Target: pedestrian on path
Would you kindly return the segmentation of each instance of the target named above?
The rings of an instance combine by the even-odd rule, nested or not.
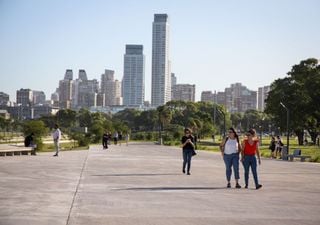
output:
[[[257,162],[256,155],[258,158],[258,162],[261,166],[261,162],[259,148],[259,141],[256,137],[256,132],[254,129],[250,129],[246,134],[247,138],[243,141],[242,146],[242,157],[241,159],[243,163],[245,174],[244,172],[245,178],[245,188],[248,188],[249,175],[249,171],[250,167],[253,175],[256,188],[256,189],[260,189],[263,185],[259,184],[257,170]]]
[[[183,167],[182,172],[185,173],[186,173],[185,169],[187,165],[187,175],[192,175],[190,174],[191,164],[191,159],[192,157],[195,153],[195,149],[194,138],[191,134],[191,129],[187,128],[186,127],[184,131],[185,135],[182,138],[181,140],[183,152]]]
[[[271,151],[271,158],[275,158],[275,153],[276,145],[276,141],[274,136],[272,136],[271,139],[270,143],[269,148]]]
[[[239,155],[241,151],[241,146],[239,142],[239,137],[234,128],[231,127],[229,130],[228,135],[223,141],[220,146],[222,156],[225,163],[226,170],[227,188],[231,188],[231,184],[230,181],[232,173],[232,168],[233,166],[234,175],[236,183],[235,188],[241,188],[241,187],[238,182],[240,178],[239,173]]]
[[[126,146],[128,146],[129,141],[130,137],[129,133],[127,133],[125,137],[126,142]]]
[[[276,141],[276,157],[275,155],[276,159],[279,153],[279,158],[281,159],[282,157],[281,152],[282,154],[282,149],[284,145],[282,141],[280,136],[278,134]]]
[[[60,146],[61,132],[59,128],[58,124],[55,124],[55,130],[52,135],[53,137],[54,144],[56,152],[53,156],[58,156],[60,150]]]
[[[118,134],[118,140],[120,147],[121,145],[121,141],[122,143],[123,136],[121,131],[119,131]]]
[[[119,132],[115,131],[113,136],[114,144],[115,145],[117,145],[118,139],[118,133]]]
[[[109,142],[108,138],[109,140],[109,135],[107,131],[103,134],[102,141],[103,149],[108,149],[108,140]]]

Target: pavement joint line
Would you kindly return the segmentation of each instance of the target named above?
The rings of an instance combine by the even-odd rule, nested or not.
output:
[[[87,154],[82,167],[80,174],[78,183],[76,187],[76,189],[74,193],[71,205],[69,210],[68,217],[66,223],[66,225],[68,225],[70,220],[70,216],[72,211],[76,196],[78,192],[79,187],[82,179],[83,172],[86,166],[90,150],[90,147],[87,152]]]

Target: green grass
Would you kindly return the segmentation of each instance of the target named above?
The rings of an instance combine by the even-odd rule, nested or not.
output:
[[[312,145],[313,146],[300,146],[297,144],[297,140],[291,137],[290,142],[290,147],[289,154],[293,153],[294,149],[301,149],[301,154],[307,156],[311,156],[310,162],[316,162],[320,163],[320,147]],[[220,152],[220,148],[219,147],[221,140],[221,138],[216,138],[216,140],[214,144],[212,140],[213,139],[209,139],[199,140],[201,141],[197,143],[197,150],[203,150],[207,151]],[[260,146],[260,150],[262,158],[263,157],[271,157],[271,152],[269,149],[270,138],[266,137],[262,137],[262,146]],[[175,146],[180,146],[180,142],[178,141],[172,141],[164,144]],[[286,139],[283,138],[282,140],[286,145]]]
[[[80,147],[76,144],[78,143],[69,142],[71,143],[61,143],[60,146],[60,150],[62,151],[79,150],[87,150],[89,147],[90,146]],[[54,148],[54,144],[43,144],[43,149],[37,152],[51,152],[55,151]]]

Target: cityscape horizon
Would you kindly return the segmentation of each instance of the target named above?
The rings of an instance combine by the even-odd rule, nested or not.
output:
[[[133,7],[140,6],[147,10],[139,17],[132,19],[128,25],[126,18],[121,18],[112,13],[111,17],[97,16],[102,9],[109,8],[119,9],[119,4],[108,4],[102,3],[90,4],[82,2],[76,5],[74,1],[65,4],[59,1],[55,4],[51,3],[31,4],[3,1],[0,10],[0,24],[3,28],[0,32],[3,40],[1,44],[3,50],[0,54],[0,65],[2,69],[0,91],[8,93],[11,101],[15,101],[16,91],[22,88],[29,88],[33,90],[44,91],[48,98],[55,90],[66,69],[78,70],[85,69],[89,79],[99,79],[105,69],[113,70],[115,79],[122,80],[124,73],[123,69],[125,49],[126,45],[134,44],[143,46],[145,58],[145,101],[151,101],[151,65],[152,55],[151,50],[152,14],[165,13],[169,14],[170,34],[170,72],[175,73],[179,84],[194,84],[196,89],[195,100],[199,102],[202,91],[222,91],[231,84],[242,83],[251,90],[258,91],[258,88],[270,85],[275,79],[285,77],[291,66],[307,58],[319,58],[320,49],[315,44],[320,36],[319,32],[306,22],[315,21],[319,16],[314,9],[320,4],[315,1],[309,1],[309,5],[296,3],[290,5],[291,13],[280,15],[288,3],[277,4],[273,1],[264,5],[246,3],[249,9],[241,8],[237,11],[236,6],[208,1],[202,1],[202,5],[187,2],[185,10],[177,10],[178,6],[165,1],[161,4],[154,4],[143,1]],[[68,20],[75,15],[71,8],[88,13],[74,21]],[[112,34],[104,39],[97,35],[99,30],[103,35],[102,27],[109,28]],[[295,31],[295,23],[302,25],[304,32],[300,32],[299,36],[292,35]],[[250,10],[255,9],[259,16],[255,14],[257,22],[245,14]],[[301,16],[295,19],[291,14],[299,10],[308,18]],[[215,16],[210,15],[210,10],[223,10]],[[53,19],[54,12],[60,14],[61,18]],[[193,8],[199,9],[199,13],[190,14]],[[26,17],[26,9],[30,10],[32,17]],[[183,20],[187,15],[191,18],[186,24]],[[112,27],[108,18],[117,25]],[[94,31],[93,36],[85,33],[89,31]],[[136,13],[128,13],[129,16],[139,15]],[[235,14],[225,14],[229,10]],[[129,25],[135,24],[135,30]],[[42,35],[36,36],[35,31]],[[101,52],[104,48],[105,55]],[[270,15],[276,16],[271,19]],[[240,19],[239,23],[235,22]]]

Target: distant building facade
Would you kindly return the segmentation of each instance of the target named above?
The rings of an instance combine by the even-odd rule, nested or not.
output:
[[[145,57],[143,54],[143,45],[126,45],[126,52],[124,56],[124,74],[122,82],[122,90],[123,104],[126,106],[142,106],[144,102],[145,96],[145,79],[144,81],[145,76],[144,71],[145,73]],[[118,93],[116,93],[117,97],[115,98],[119,98]]]
[[[195,101],[195,85],[187,84],[177,84],[173,86],[172,96],[172,100],[190,101],[193,102]]]
[[[105,70],[105,73],[101,75],[101,93],[104,93],[105,95],[105,106],[109,106],[121,104],[122,99],[121,94],[121,82],[117,81],[119,80],[114,80],[114,71],[112,70]]]
[[[9,95],[3,92],[0,92],[0,106],[3,105],[8,105],[9,99]]]
[[[19,89],[21,90],[17,90],[16,95],[16,103],[21,105],[24,106],[32,106],[33,104],[33,91],[30,89]]]
[[[266,86],[258,88],[258,110],[260,111],[264,111],[265,107],[266,106],[265,101],[267,98],[270,91],[270,86]]]
[[[72,94],[72,80],[60,80],[59,83],[59,106],[62,108],[71,108]]]
[[[41,104],[43,104],[41,105],[46,104],[46,96],[44,92],[42,91],[37,91],[33,90],[33,104],[37,105]]]
[[[201,96],[201,101],[205,102],[209,102],[213,103],[214,101],[214,93],[211,92],[213,91],[202,91]]]

